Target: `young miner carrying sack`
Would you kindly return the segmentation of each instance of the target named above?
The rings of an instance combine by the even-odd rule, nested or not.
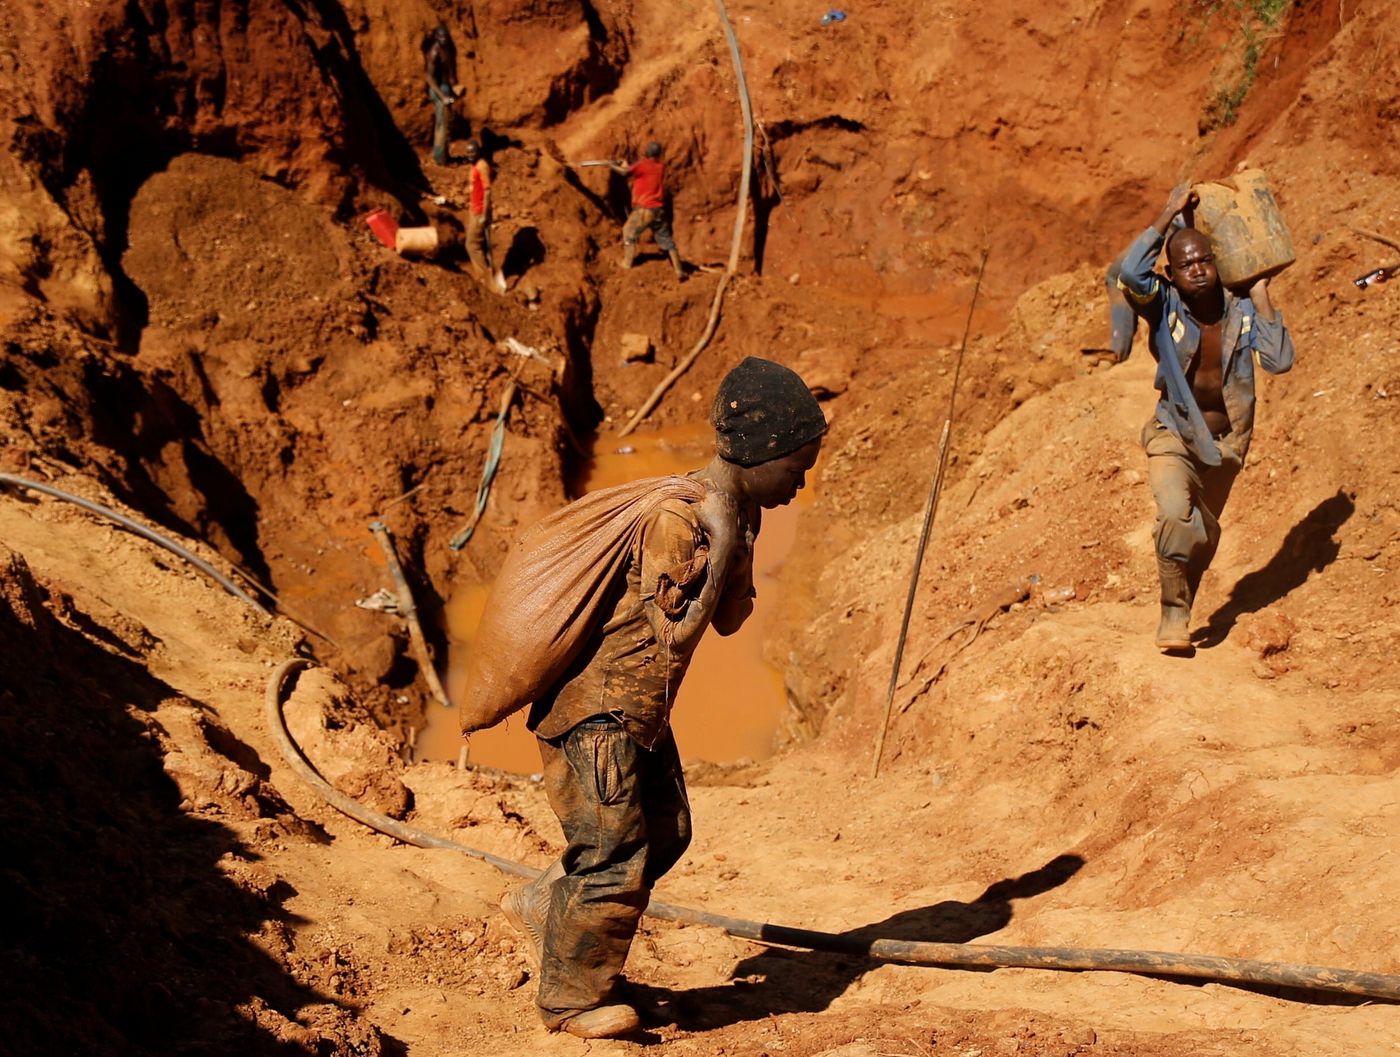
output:
[[[480,729],[529,703],[528,727],[539,737],[545,787],[567,840],[563,855],[536,881],[510,890],[501,907],[540,965],[537,1004],[546,1027],[589,1038],[623,1035],[639,1028],[637,1013],[614,994],[639,920],[655,883],[678,861],[690,841],[690,816],[685,784],[669,722],[672,704],[700,638],[711,623],[722,636],[735,633],[753,610],[752,560],[763,510],[791,502],[817,458],[827,422],[799,375],[771,361],[748,357],[722,380],[711,414],[717,453],[708,465],[683,477],[653,478],[591,494],[546,519],[522,537],[508,558],[487,604],[468,671],[462,718],[464,732]]]

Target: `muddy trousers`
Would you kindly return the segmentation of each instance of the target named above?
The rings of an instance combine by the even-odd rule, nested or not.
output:
[[[495,271],[490,244],[490,232],[491,218],[489,212],[481,213],[469,212],[466,236],[466,247],[473,272],[482,280],[490,280]]]
[[[545,788],[568,842],[559,862],[537,882],[548,886],[548,911],[544,928],[537,1004],[546,1027],[557,1028],[572,1015],[607,1003],[622,970],[641,916],[656,881],[677,863],[691,838],[690,809],[674,740],[669,731],[652,751],[641,747],[611,717],[596,717],[579,724],[560,739],[540,740]],[[529,900],[543,906],[544,892],[532,891]]]
[[[673,237],[667,212],[664,208],[649,208],[637,207],[632,210],[623,227],[624,256],[623,267],[630,268],[634,260],[637,246],[646,231],[651,230],[658,246],[666,253],[678,275],[682,274],[682,266],[677,248]]]
[[[447,164],[449,146],[450,104],[442,88],[429,88],[434,110],[434,128],[432,146],[432,159],[438,164]]]
[[[1154,535],[1158,560],[1182,566],[1192,595],[1215,555],[1220,539],[1219,519],[1243,463],[1226,437],[1217,441],[1222,457],[1221,466],[1210,467],[1195,459],[1177,435],[1153,419],[1144,429],[1142,439],[1148,458],[1148,477],[1157,508]]]

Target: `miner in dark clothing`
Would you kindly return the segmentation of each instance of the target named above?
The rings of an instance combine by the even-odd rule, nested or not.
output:
[[[816,459],[827,424],[815,399],[795,372],[766,360],[749,357],[723,379],[710,416],[716,431],[716,455],[707,466],[689,475],[707,490],[699,503],[667,499],[652,511],[608,618],[565,676],[533,705],[528,723],[539,739],[546,790],[568,842],[561,858],[537,881],[510,890],[501,904],[509,920],[524,935],[540,967],[537,1003],[546,1027],[585,1037],[611,1037],[637,1029],[637,1013],[613,993],[654,883],[678,861],[690,841],[690,815],[683,774],[669,722],[672,704],[700,638],[711,623],[722,636],[736,632],[753,610],[752,550],[761,525],[761,511],[792,501]]]
[[[449,157],[449,128],[451,117],[450,105],[458,98],[455,87],[457,68],[456,48],[447,26],[440,23],[433,31],[424,50],[425,77],[434,109],[434,130],[432,148],[432,160],[439,165],[447,164]]]

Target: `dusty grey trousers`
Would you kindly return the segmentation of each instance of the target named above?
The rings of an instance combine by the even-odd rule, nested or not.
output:
[[[435,163],[443,164],[447,163],[449,145],[448,141],[451,116],[449,102],[443,88],[429,88],[434,110],[434,128],[432,146],[432,156]]]
[[[1242,466],[1241,458],[1230,444],[1229,435],[1217,441],[1222,457],[1221,466],[1210,467],[1195,459],[1176,435],[1154,419],[1145,426],[1141,438],[1148,457],[1148,477],[1157,508],[1154,537],[1158,556],[1165,560],[1184,564],[1196,582],[1209,566],[1218,548],[1220,536],[1219,518]]]
[[[683,776],[673,737],[669,733],[650,751],[636,744],[614,718],[596,717],[579,724],[560,739],[540,742],[546,791],[563,828],[567,845],[560,861],[564,874],[547,870],[543,880],[549,887],[537,1004],[546,1026],[556,1028],[572,1015],[607,1003],[623,968],[633,938],[655,882],[678,862],[691,840],[691,817]],[[530,893],[542,903],[545,893]]]

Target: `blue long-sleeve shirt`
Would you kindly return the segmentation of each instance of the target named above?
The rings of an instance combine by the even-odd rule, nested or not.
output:
[[[1156,411],[1156,419],[1175,433],[1193,455],[1208,466],[1220,465],[1221,455],[1186,379],[1200,348],[1200,329],[1176,288],[1153,271],[1165,237],[1149,226],[1123,254],[1118,283],[1136,314],[1148,322],[1150,350],[1158,365],[1155,384],[1161,395]],[[1243,461],[1252,436],[1255,408],[1254,363],[1273,375],[1284,373],[1292,367],[1296,351],[1280,312],[1271,321],[1257,314],[1251,299],[1236,297],[1226,289],[1221,334],[1222,397],[1231,424],[1227,440]]]

